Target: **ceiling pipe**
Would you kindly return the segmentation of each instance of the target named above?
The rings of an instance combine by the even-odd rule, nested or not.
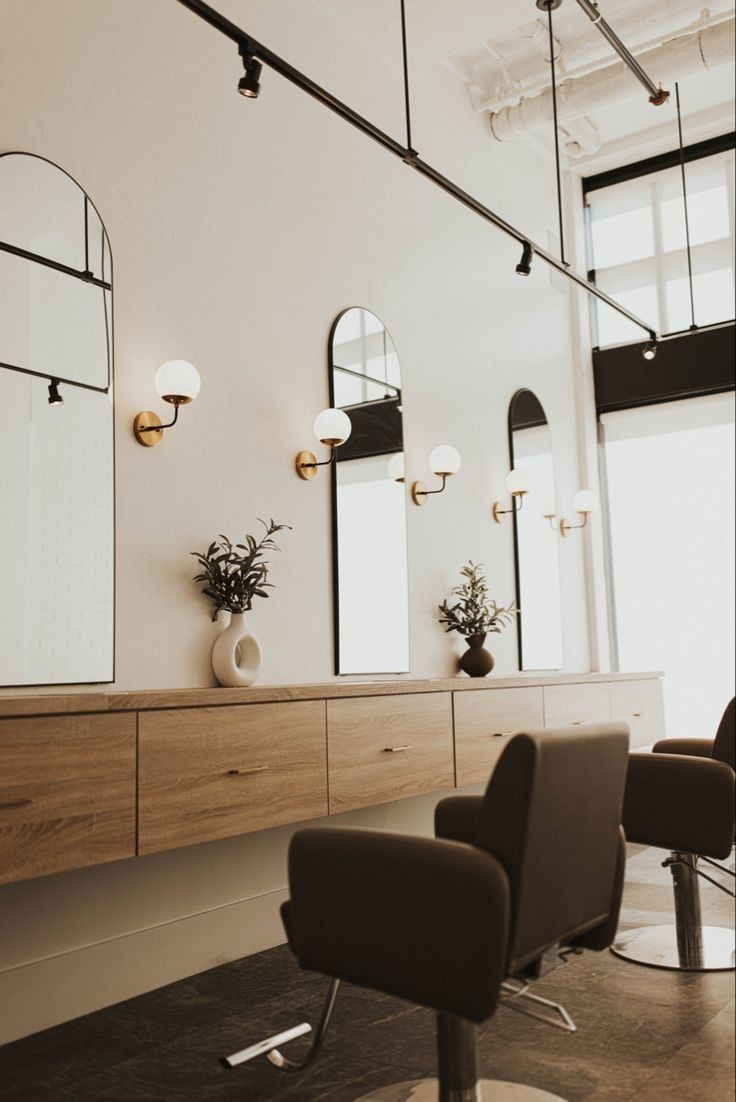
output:
[[[602,16],[596,4],[589,0],[577,0],[578,5],[584,12],[613,48],[636,78],[649,93],[649,102],[656,106],[664,104],[669,97],[670,93],[654,83],[641,65]],[[545,4],[549,0],[537,0],[537,5]]]
[[[677,37],[642,55],[642,61],[650,71],[656,71],[662,80],[673,81],[694,73],[712,70],[734,60],[734,34],[735,22],[732,18],[695,32]],[[567,121],[580,118],[598,109],[629,97],[631,93],[631,84],[628,71],[622,63],[614,63],[582,77],[568,79],[558,88],[558,116],[563,128]],[[521,99],[518,104],[490,113],[490,131],[498,141],[506,141],[549,123],[553,116],[551,89],[547,89],[534,96]]]

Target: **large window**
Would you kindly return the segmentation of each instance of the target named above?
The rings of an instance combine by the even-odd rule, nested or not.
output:
[[[589,236],[590,263],[598,286],[664,334],[687,330],[692,324],[681,171],[679,165],[593,190],[586,195]],[[730,150],[689,162],[686,168],[690,237],[692,258],[695,323],[700,327],[734,319],[734,151]],[[605,304],[595,303],[597,334],[594,344],[601,347],[642,339],[641,331]]]
[[[734,394],[724,394],[611,413],[601,416],[610,524],[611,586],[618,668],[627,671],[664,670],[667,734],[674,737],[713,737],[720,715],[734,691]]]

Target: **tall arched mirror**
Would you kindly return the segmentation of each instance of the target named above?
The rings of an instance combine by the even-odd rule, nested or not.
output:
[[[0,552],[0,686],[102,682],[113,680],[114,618],[114,481],[112,383],[112,283],[110,245],[101,219],[86,193],[61,168],[38,156],[11,153],[0,155]]]
[[[520,610],[518,625],[519,668],[526,671],[560,669],[562,665],[561,601],[558,550],[558,537],[545,517],[554,513],[555,486],[551,434],[544,409],[535,394],[526,388],[515,393],[510,403],[508,420],[511,467],[522,472],[528,491],[523,499],[523,506],[513,515],[517,601]]]
[[[353,422],[349,441],[336,450],[333,484],[333,509],[336,673],[341,674],[401,673],[409,671],[409,626],[406,509],[404,471],[401,374],[398,356],[393,341],[380,319],[369,310],[355,306],[342,312],[332,326],[329,343],[331,405],[344,410]]]

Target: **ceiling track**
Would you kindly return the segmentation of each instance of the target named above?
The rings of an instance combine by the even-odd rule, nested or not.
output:
[[[511,224],[419,157],[415,150],[400,143],[269,49],[202,0],[176,0],[182,5],[264,64],[352,125],[459,202],[523,246],[528,244],[536,256],[587,293],[607,305],[650,336],[652,342],[660,339],[656,329],[623,306],[534,241],[525,233]]]

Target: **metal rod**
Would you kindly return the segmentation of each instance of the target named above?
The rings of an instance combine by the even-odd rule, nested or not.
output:
[[[414,150],[405,147],[330,93],[251,37],[202,0],[176,0],[183,6],[240,46],[244,42],[263,64],[275,71],[385,148],[461,203],[522,245],[528,241],[537,256],[588,293],[609,306],[649,335],[653,340],[658,339],[657,330],[568,267],[542,247],[534,243],[527,234],[516,228],[417,156]]]
[[[602,16],[596,4],[590,0],[576,0],[579,6],[599,30],[637,79],[649,93],[650,102],[656,106],[662,105],[669,97],[670,93],[654,83],[642,67]]]
[[[403,71],[406,127],[406,142],[408,150],[412,150],[412,137],[408,61],[407,33],[406,26],[405,0],[400,0]]]
[[[41,265],[45,266],[106,290],[111,290],[111,284],[94,276],[86,271],[81,271],[57,261],[6,242],[0,241],[0,250]]]
[[[675,82],[677,116],[680,160],[685,228],[690,302],[691,312],[691,329],[696,329],[693,276],[687,189],[686,183],[685,162],[679,88],[679,82]]]
[[[40,372],[3,362],[0,362],[0,369],[6,369],[12,371],[47,380],[55,379],[59,385],[68,385],[95,392],[105,394],[109,394],[109,386],[105,387],[100,387],[55,375],[52,376],[49,372]]]
[[[89,236],[88,213],[88,205],[89,201],[85,192],[84,197],[84,275],[87,280],[91,274],[89,260]]]
[[[179,412],[179,404],[176,404],[174,416],[172,421],[166,424],[153,425],[146,427],[138,428],[137,432],[141,434],[149,432],[158,432],[172,427],[177,423]]]
[[[555,152],[556,174],[560,243],[560,258],[563,264],[566,264],[564,235],[563,208],[560,159],[556,75],[554,40],[553,28],[552,5],[550,2],[547,10],[550,53],[551,81],[553,108],[554,142]]]
[[[398,394],[400,393],[400,388],[386,381],[337,365],[333,365],[333,370],[341,372],[354,377],[394,391]]]

